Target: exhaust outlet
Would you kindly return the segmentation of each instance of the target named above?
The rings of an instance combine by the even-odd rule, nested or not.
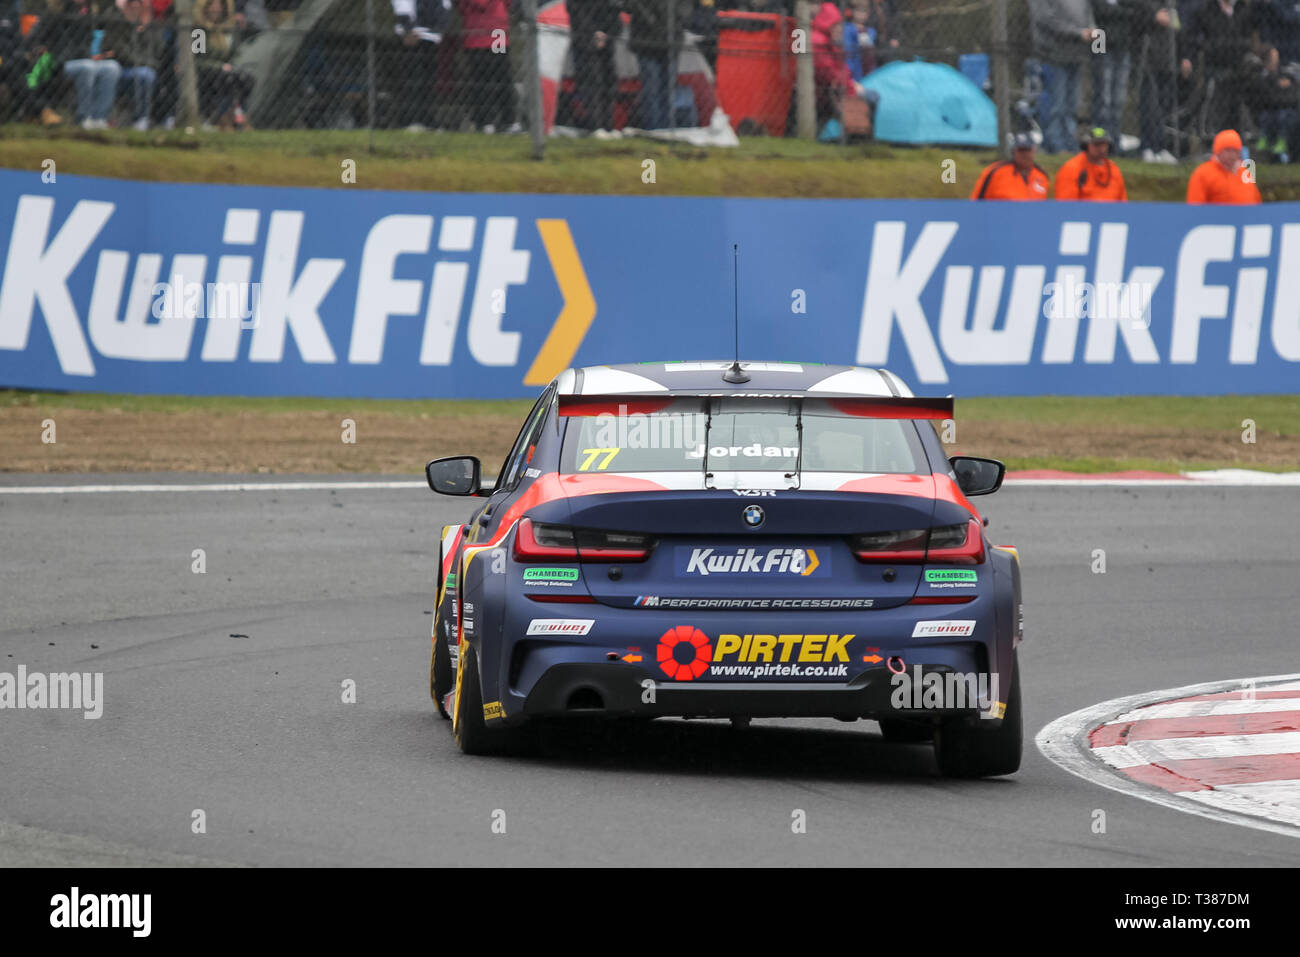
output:
[[[589,687],[584,687],[574,690],[568,697],[565,707],[567,711],[597,711],[604,710],[605,706],[602,695],[596,689]]]

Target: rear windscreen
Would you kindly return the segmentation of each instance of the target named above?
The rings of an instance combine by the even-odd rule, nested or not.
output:
[[[563,472],[750,471],[929,474],[929,468],[912,420],[872,418],[841,413],[824,400],[763,401],[725,398],[705,400],[693,399],[674,400],[658,411],[568,416],[561,465]]]

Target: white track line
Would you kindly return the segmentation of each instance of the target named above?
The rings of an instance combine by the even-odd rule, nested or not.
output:
[[[1077,477],[1021,478],[1014,471],[1008,475],[1003,484],[1012,485],[1057,487],[1104,486],[1152,487],[1300,487],[1300,472],[1277,473],[1245,469],[1225,469],[1219,470],[1185,471],[1165,478],[1139,479],[1116,477],[1093,477],[1081,472]]]
[[[1251,816],[1269,818],[1289,824],[1300,830],[1300,781],[1261,782],[1244,785],[1217,785],[1213,790],[1189,792],[1184,796],[1209,807]]]
[[[1195,482],[1185,479],[1149,479],[1139,480],[1117,479],[1092,479],[1088,478],[1072,479],[1028,479],[1006,478],[1002,486],[1079,488],[1080,487],[1108,487],[1151,488],[1166,487],[1195,488],[1220,485],[1216,482],[1202,481]],[[1221,483],[1229,486],[1234,483]]]
[[[1263,488],[1300,486],[1300,473],[1279,473],[1276,479],[1249,479],[1230,476],[1208,478],[1130,479],[1107,478],[1103,479],[1088,478],[1072,479],[1051,478],[1042,479],[1005,478],[1003,486],[1077,487],[1105,487],[1154,488],[1172,487],[1185,488],[1240,487]]]
[[[197,484],[144,484],[45,486],[0,486],[0,494],[59,494],[189,492],[305,491],[326,490],[405,489],[428,488],[427,483],[420,481],[377,481],[333,482],[316,481],[311,482],[223,483]]]
[[[1228,483],[1248,485],[1300,485],[1300,472],[1292,472],[1280,473],[1246,469],[1222,469],[1218,470],[1186,471],[1179,474],[1191,480],[1207,484],[1221,484]]]
[[[427,488],[426,482],[417,481],[366,481],[346,482],[309,481],[301,482],[166,484],[118,484],[39,486],[0,486],[0,494],[87,494],[118,493],[289,491],[304,491],[350,489],[406,489]],[[1292,473],[1297,477],[1283,476],[1284,480],[1264,482],[1232,479],[1182,479],[1136,480],[1114,479],[1006,479],[1004,485],[1008,486],[1072,488],[1093,487],[1159,488],[1254,487],[1300,486],[1300,473]]]
[[[1211,803],[1140,784],[1098,760],[1088,741],[1090,731],[1142,706],[1178,698],[1229,691],[1241,692],[1247,681],[1252,681],[1258,691],[1271,690],[1270,685],[1297,681],[1300,673],[1228,680],[1138,694],[1111,700],[1063,716],[1046,725],[1035,737],[1035,744],[1045,756],[1070,773],[1107,788],[1166,807],[1218,821],[1300,838],[1300,822],[1260,817],[1260,801],[1234,801],[1228,797],[1217,798]],[[1225,789],[1217,788],[1215,793],[1223,794]]]
[[[1239,715],[1278,712],[1300,711],[1300,698],[1200,701],[1186,702],[1174,702],[1128,712],[1107,723],[1112,724],[1126,724],[1141,720],[1204,717],[1226,715]],[[1246,695],[1247,689],[1232,689]],[[1283,689],[1270,687],[1270,691]]]
[[[1300,732],[1276,732],[1270,733],[1231,735],[1212,735],[1182,738],[1140,739],[1125,745],[1095,747],[1091,749],[1096,756],[1113,767],[1126,768],[1177,760],[1190,760],[1236,756],[1253,756],[1300,753]]]

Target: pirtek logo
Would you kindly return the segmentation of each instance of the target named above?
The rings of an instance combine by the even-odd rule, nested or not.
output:
[[[726,554],[716,554],[714,548],[693,548],[684,570],[684,574],[706,576],[718,574],[773,574],[806,577],[813,575],[823,565],[816,552],[810,548],[773,547],[766,550],[744,546]]]
[[[722,662],[734,654],[734,661],[741,663],[803,662],[810,663],[849,662],[847,646],[855,634],[747,634],[743,635],[723,634],[718,638],[713,657],[714,662]]]
[[[532,253],[515,247],[518,217],[498,216],[479,217],[443,216],[433,253],[435,216],[385,215],[371,226],[355,263],[339,257],[298,259],[307,218],[301,210],[271,210],[263,235],[260,209],[227,209],[220,242],[229,252],[218,257],[214,274],[220,287],[251,288],[255,259],[260,259],[260,301],[235,303],[239,311],[251,311],[250,321],[205,319],[200,361],[231,362],[241,358],[241,332],[251,330],[246,356],[250,362],[280,363],[291,335],[304,363],[335,364],[340,343],[332,342],[321,319],[322,308],[344,272],[357,269],[347,362],[355,366],[381,363],[389,318],[423,316],[420,365],[451,365],[477,238],[478,256],[465,336],[471,356],[483,366],[516,365],[522,333],[503,328],[508,288],[528,282]],[[25,195],[18,198],[0,290],[0,349],[25,351],[36,314],[44,320],[63,374],[94,377],[96,368],[91,349],[108,358],[182,363],[191,357],[196,336],[197,310],[174,301],[188,289],[204,286],[212,273],[208,254],[170,252],[170,269],[163,274],[164,252],[140,253],[128,284],[129,252],[106,248],[98,252],[84,324],[67,284],[116,212],[115,203],[80,199],[51,239],[56,202],[49,196]],[[567,367],[595,317],[596,306],[566,220],[538,219],[535,224],[565,303],[523,381],[540,386]],[[399,256],[405,273],[414,257],[427,257],[421,272],[430,279],[396,278]],[[167,288],[161,322],[154,317],[156,285]]]

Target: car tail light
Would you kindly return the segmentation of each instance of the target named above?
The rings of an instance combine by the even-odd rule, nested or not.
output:
[[[514,547],[514,558],[523,562],[564,560],[597,562],[610,561],[636,562],[646,560],[654,545],[654,540],[646,535],[590,529],[575,529],[563,526],[539,523],[524,517],[517,526]]]
[[[976,518],[964,523],[925,529],[867,533],[851,537],[850,546],[860,561],[873,563],[916,564],[927,562],[940,562],[956,564],[981,564],[985,558],[980,523]]]
[[[928,533],[925,529],[869,533],[853,537],[850,542],[852,548],[859,559],[868,562],[909,563],[922,563],[925,559]]]
[[[927,561],[957,564],[982,564],[984,560],[984,547],[980,521],[972,518],[967,523],[933,528],[930,533]]]
[[[514,547],[514,555],[517,560],[524,561],[553,560],[578,560],[576,545],[573,539],[572,530],[564,527],[540,524],[535,524],[529,519],[523,518],[517,526]]]

